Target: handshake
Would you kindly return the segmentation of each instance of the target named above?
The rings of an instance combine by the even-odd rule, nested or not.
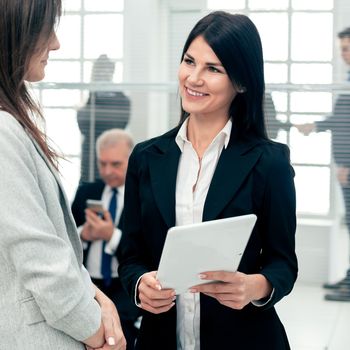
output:
[[[315,124],[313,123],[307,123],[303,124],[293,124],[293,126],[297,128],[299,132],[303,134],[304,136],[308,136],[311,132],[315,131]]]

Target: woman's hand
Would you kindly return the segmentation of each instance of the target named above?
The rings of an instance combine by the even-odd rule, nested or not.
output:
[[[88,338],[83,341],[84,344],[86,344],[86,348],[89,349],[96,349],[101,347],[105,343],[103,323],[102,325],[102,322],[97,332]]]
[[[209,272],[204,272],[199,275],[202,280],[214,280],[214,282],[194,286],[189,290],[194,293],[199,292],[214,298],[220,303],[230,308],[239,310],[241,309],[252,301],[257,301],[270,295],[272,291],[272,287],[268,280],[262,274],[253,274],[249,275],[239,272],[213,271]]]
[[[94,349],[101,349],[108,350],[106,349],[117,350],[126,350],[126,341],[122,329],[120,322],[119,316],[116,308],[113,302],[100,290],[96,286],[96,295],[95,297],[101,308],[102,320],[102,324],[104,332],[104,345],[99,347],[95,347]],[[87,349],[91,349],[88,346]]]
[[[156,271],[151,271],[153,272],[145,273],[141,278],[138,287],[138,299],[139,297],[141,307],[145,310],[155,314],[166,312],[172,308],[175,304],[176,295],[174,289],[164,289],[163,291],[159,282],[156,278]]]

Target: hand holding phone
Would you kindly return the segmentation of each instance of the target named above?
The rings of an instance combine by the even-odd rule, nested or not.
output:
[[[91,209],[93,211],[97,214],[103,216],[104,210],[103,204],[101,200],[97,200],[89,199],[86,202],[87,208]]]

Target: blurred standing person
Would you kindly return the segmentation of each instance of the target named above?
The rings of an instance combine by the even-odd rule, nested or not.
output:
[[[119,259],[119,275],[130,296],[144,311],[140,330],[135,349],[173,350],[178,349],[244,349],[281,350],[290,348],[285,330],[273,306],[292,290],[297,274],[297,261],[295,251],[295,231],[296,227],[295,206],[294,172],[290,164],[288,147],[269,140],[266,134],[263,109],[264,87],[263,58],[260,37],[255,26],[247,16],[218,11],[205,16],[192,29],[184,46],[178,76],[182,107],[180,125],[163,135],[137,145],[130,156],[125,189],[123,247]],[[163,289],[156,277],[157,270],[168,229],[174,226],[243,215],[256,213],[257,221],[237,272],[217,271],[201,271],[199,278],[217,281],[193,287],[187,292],[176,296],[173,289]]]
[[[99,178],[99,174],[95,158],[95,143],[97,139],[104,131],[115,128],[119,128],[124,129],[129,122],[130,114],[130,100],[123,92],[117,91],[95,91],[90,93],[86,105],[79,109],[77,113],[77,119],[79,128],[83,138],[82,142],[81,159],[81,175],[80,182],[90,182]],[[91,82],[96,83],[112,83],[115,65],[105,54],[101,54],[94,63],[92,71]],[[90,169],[93,169],[91,178]]]
[[[89,183],[84,183],[79,186],[72,204],[72,213],[84,244],[84,263],[95,285],[99,287],[116,305],[127,342],[127,349],[132,350],[137,334],[135,323],[139,314],[139,309],[131,302],[121,284],[118,274],[118,261],[115,255],[116,251],[121,248],[119,245],[123,229],[122,225],[125,178],[129,157],[133,147],[133,140],[129,133],[121,129],[112,129],[104,132],[99,136],[96,142],[96,151],[98,167],[101,180]],[[86,207],[88,199],[101,200],[105,210],[100,213]]]
[[[336,170],[337,178],[341,187],[345,206],[345,218],[350,240],[350,91],[346,94],[342,94],[337,97],[331,116],[324,120],[305,124],[295,125],[304,135],[308,135],[312,132],[323,132],[329,130],[332,134],[332,150],[334,159],[336,166]],[[324,284],[324,288],[334,291],[325,295],[325,300],[344,301],[350,301],[350,266],[345,277],[336,283],[328,283]],[[350,81],[350,26],[338,33],[341,55],[344,61],[349,66],[347,82]]]
[[[59,349],[82,350],[86,347],[110,349],[125,349],[125,340],[122,333],[117,312],[112,302],[92,284],[87,272],[83,266],[81,245],[70,210],[57,170],[57,155],[47,142],[47,137],[36,125],[43,118],[40,109],[31,96],[27,83],[39,81],[44,78],[50,51],[59,49],[60,45],[54,29],[61,14],[61,0],[0,0],[0,163],[0,195],[2,206],[2,214],[0,218],[1,235],[0,254],[0,336],[2,349],[50,350]]]
[[[293,125],[288,120],[287,122],[283,122],[278,119],[277,118],[277,114],[274,103],[271,93],[265,93],[264,109],[266,122],[266,127],[268,136],[272,139],[276,139],[280,130],[284,130],[288,132]]]

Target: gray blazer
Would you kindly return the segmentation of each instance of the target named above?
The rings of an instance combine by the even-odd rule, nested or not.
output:
[[[80,240],[70,211],[70,207],[57,174],[39,147],[28,135],[17,121],[8,113],[0,111],[0,204],[1,208],[0,219],[0,350],[58,350],[85,349],[80,341],[89,337],[98,330],[101,319],[101,311],[94,297],[94,289],[87,272],[82,265],[82,249]]]

